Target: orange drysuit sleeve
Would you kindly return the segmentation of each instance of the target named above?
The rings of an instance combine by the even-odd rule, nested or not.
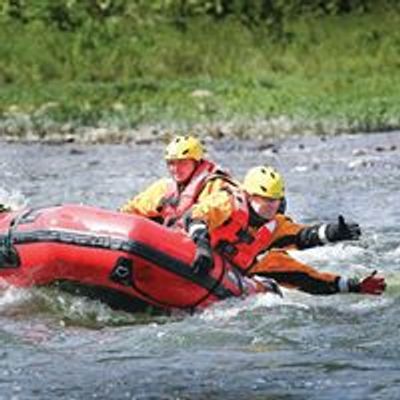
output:
[[[326,295],[333,294],[340,292],[338,282],[342,278],[338,275],[326,272],[320,272],[313,268],[293,258],[283,250],[273,250],[268,253],[249,271],[249,275],[260,275],[266,277],[275,279],[281,285],[291,288],[295,288],[311,294],[322,294]]]
[[[256,263],[250,271],[249,275],[260,275],[274,279],[279,283],[285,286],[298,289],[313,294],[334,294],[340,292],[338,282],[342,278],[338,275],[326,272],[320,272],[313,268],[291,257],[284,249],[303,249],[321,245],[322,244],[318,236],[318,225],[314,226],[310,226],[296,223],[291,218],[281,214],[276,215],[277,226],[273,234],[271,242],[264,254],[259,256]]]
[[[312,225],[305,225],[294,222],[290,217],[280,214],[276,214],[277,227],[275,230],[270,244],[267,249],[296,249],[300,250],[320,246],[325,244],[327,240],[322,240],[320,236],[320,228],[325,229],[326,225],[322,224]]]

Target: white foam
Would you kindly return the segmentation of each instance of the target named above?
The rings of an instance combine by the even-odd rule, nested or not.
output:
[[[15,211],[22,208],[26,207],[26,206],[28,202],[26,198],[22,195],[22,193],[16,190],[9,191],[1,187],[0,188],[0,204],[2,204],[8,207],[12,210]]]
[[[385,252],[384,258],[386,258],[390,260],[395,260],[399,258],[400,256],[400,246],[399,246],[394,249],[389,251],[386,254]]]
[[[293,250],[289,252],[292,256],[300,261],[307,263],[319,262],[346,261],[346,262],[359,259],[366,251],[365,249],[350,244],[338,243],[339,244],[323,246],[301,251]]]
[[[289,305],[301,308],[309,308],[304,304],[299,302],[302,293],[298,292],[288,289],[281,287],[282,292],[284,297],[282,298],[276,295],[267,294],[260,294],[249,299],[247,309],[268,308],[273,308],[284,305],[285,306]],[[300,296],[295,296],[299,294]]]
[[[201,314],[200,313],[199,318],[205,321],[224,322],[232,320],[238,317],[243,312],[251,311],[262,308],[272,309],[277,307],[290,305],[292,307],[306,309],[310,308],[305,304],[299,301],[308,295],[299,292],[283,288],[281,288],[284,295],[283,299],[277,295],[269,293],[261,293],[247,298],[243,300],[237,299],[233,299],[219,303],[214,306],[207,309]]]
[[[0,311],[7,310],[9,306],[14,305],[18,305],[26,302],[30,300],[32,296],[30,291],[24,289],[18,288],[11,286],[7,287],[3,284],[1,284],[0,301]]]
[[[240,312],[244,310],[244,302],[239,302],[236,298],[235,301],[228,301],[216,304],[216,305],[206,309],[206,310],[199,315],[199,319],[206,321],[227,321],[237,317]]]
[[[303,165],[298,165],[293,168],[294,173],[295,172],[306,172],[310,169],[307,166]]]
[[[55,298],[51,292],[49,297],[40,291],[40,295],[45,298],[49,305],[54,308],[55,307],[60,309],[64,317],[66,317],[71,320],[76,321],[87,319],[101,323],[109,322],[113,317],[113,312],[106,304],[83,297],[76,296],[65,293],[59,294]]]

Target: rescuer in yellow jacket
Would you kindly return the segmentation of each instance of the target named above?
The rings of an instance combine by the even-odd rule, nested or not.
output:
[[[211,247],[237,267],[242,273],[252,276],[256,275],[272,278],[284,285],[297,288],[313,294],[331,294],[341,292],[356,292],[372,294],[381,294],[385,288],[384,279],[373,274],[360,281],[329,273],[322,273],[296,260],[286,253],[285,249],[304,249],[344,240],[357,240],[361,233],[359,225],[354,223],[346,223],[343,217],[339,216],[337,223],[308,226],[296,223],[281,213],[285,195],[284,183],[280,174],[271,168],[260,166],[250,170],[245,177],[242,188],[232,185],[223,187],[221,191],[212,193],[193,205],[187,229],[190,236],[198,240],[209,241]],[[203,258],[212,258],[212,253],[203,255]],[[204,262],[208,269],[211,262]]]
[[[223,188],[230,185],[237,185],[228,174],[212,162],[204,158],[204,150],[199,140],[192,136],[175,136],[165,149],[165,156],[167,167],[171,177],[158,180],[145,190],[134,197],[120,208],[120,212],[131,213],[153,219],[167,226],[175,226],[184,220],[185,215],[196,203],[207,204],[207,199],[213,198],[213,205],[206,210],[210,219],[219,220],[226,217],[227,210],[225,203],[230,200]],[[209,257],[204,256],[211,252],[208,242],[194,238],[197,246],[195,265],[205,265],[211,262]]]
[[[214,193],[219,193],[226,184],[231,179],[228,173],[212,162],[204,158],[204,150],[199,140],[192,136],[177,136],[166,146],[165,159],[171,177],[158,180],[145,190],[134,197],[121,207],[120,212],[132,213],[154,219],[168,226],[174,225],[196,202],[200,202]],[[212,218],[219,219],[219,215],[213,215],[214,212],[219,213],[219,204],[214,209],[209,211]]]

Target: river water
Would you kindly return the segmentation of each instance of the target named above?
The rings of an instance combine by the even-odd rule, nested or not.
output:
[[[383,134],[362,134],[322,138],[300,137],[275,141],[238,141],[226,140],[208,143],[210,155],[241,178],[249,167],[261,163],[273,164],[286,178],[289,204],[288,214],[305,223],[335,220],[339,213],[362,224],[363,240],[293,253],[296,257],[322,270],[335,272],[348,276],[363,276],[377,269],[387,277],[388,291],[381,297],[343,294],[323,297],[285,290],[283,300],[264,294],[243,300],[230,300],[194,316],[176,315],[168,317],[137,315],[112,310],[96,301],[74,296],[49,288],[22,290],[10,288],[0,293],[0,399],[279,399],[400,399],[400,132]],[[69,202],[95,205],[115,209],[134,193],[167,172],[162,161],[163,145],[53,145],[0,143],[0,197],[11,202],[38,206]]]

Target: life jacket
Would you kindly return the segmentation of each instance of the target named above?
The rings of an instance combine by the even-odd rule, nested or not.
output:
[[[182,218],[185,213],[195,204],[201,192],[209,181],[219,178],[225,178],[229,181],[229,175],[215,164],[204,159],[197,167],[185,188],[181,191],[179,191],[177,183],[172,180],[169,184],[166,193],[161,203],[161,209],[160,213],[162,217],[164,226],[172,226],[177,221]]]
[[[253,233],[250,229],[249,223],[250,217],[250,212],[247,201],[244,194],[240,191],[236,191],[235,193],[231,192],[234,199],[234,211],[229,219],[221,226],[214,230],[211,234],[211,246],[224,257],[228,259],[232,264],[240,269],[243,274],[247,273],[251,268],[258,255],[267,249],[272,239],[273,234],[278,222],[274,219],[264,224]]]

